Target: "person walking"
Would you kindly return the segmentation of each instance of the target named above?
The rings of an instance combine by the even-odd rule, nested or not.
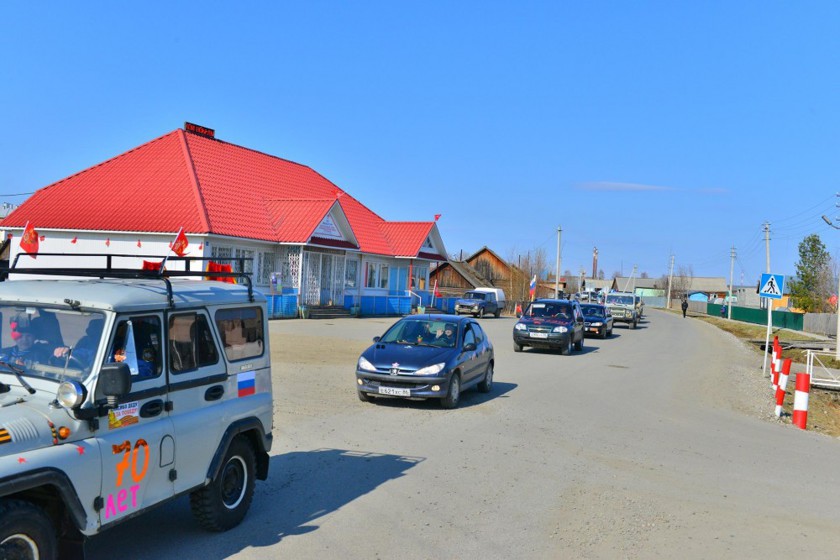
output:
[[[682,310],[683,318],[687,317],[686,316],[687,310],[689,305],[688,304],[687,299],[683,299],[681,306]]]

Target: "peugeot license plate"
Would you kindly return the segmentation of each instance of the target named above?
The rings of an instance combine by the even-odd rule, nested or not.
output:
[[[397,396],[403,396],[407,397],[410,396],[410,389],[405,388],[401,388],[381,387],[381,385],[378,389],[378,394]]]

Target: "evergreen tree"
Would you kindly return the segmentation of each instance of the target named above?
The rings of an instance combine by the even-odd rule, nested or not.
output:
[[[807,312],[830,312],[828,301],[833,283],[830,265],[830,257],[824,245],[817,234],[810,234],[799,245],[799,253],[800,259],[796,265],[797,279],[790,282],[790,293],[793,305]]]

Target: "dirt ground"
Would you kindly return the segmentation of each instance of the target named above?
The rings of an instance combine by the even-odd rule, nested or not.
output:
[[[807,429],[830,436],[840,438],[840,392],[812,387],[809,394]],[[705,321],[732,334],[744,342],[755,354],[759,369],[763,361],[762,348],[751,341],[762,340],[766,337],[766,327],[762,326],[727,320],[705,315],[694,315],[696,319]],[[792,373],[805,370],[805,351],[796,349],[785,349],[782,358],[792,358],[794,365],[787,385],[782,417],[779,421],[790,424],[794,398],[795,377]],[[783,329],[773,329],[773,336],[778,336],[780,343],[801,341],[824,340],[824,339],[800,332]],[[831,359],[826,359],[822,361],[826,367],[839,368],[840,364]],[[768,378],[768,395],[772,392]],[[833,346],[835,341],[827,341],[828,346]],[[770,371],[768,359],[767,371]]]

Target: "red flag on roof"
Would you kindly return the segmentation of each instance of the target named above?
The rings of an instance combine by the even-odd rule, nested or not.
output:
[[[442,214],[435,214],[434,219],[434,221],[438,221]]]
[[[36,258],[36,255],[32,253],[37,253],[39,248],[39,236],[33,225],[27,220],[20,242],[20,246],[23,251],[29,254],[32,258]]]
[[[186,249],[189,243],[182,227],[181,227],[177,235],[175,240],[172,244],[171,249],[174,252],[179,256],[183,257],[186,253]]]
[[[144,259],[142,269],[145,270],[158,271],[161,269],[162,261],[160,262],[148,261]]]
[[[217,263],[213,261],[208,261],[207,272],[224,272],[228,273],[232,272],[232,264],[225,264]],[[208,280],[220,281],[230,283],[237,283],[233,277],[229,277],[207,276]]]

